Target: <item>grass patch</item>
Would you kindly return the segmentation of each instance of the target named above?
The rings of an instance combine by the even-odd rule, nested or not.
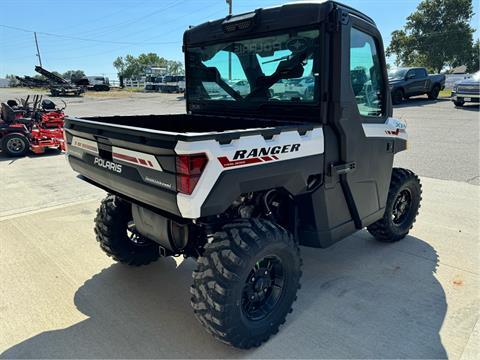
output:
[[[144,92],[144,88],[142,87],[137,88],[133,87],[126,87],[118,91],[134,92]]]
[[[439,97],[450,97],[452,92],[452,90],[450,89],[443,89],[445,90],[441,90],[439,94]]]
[[[111,88],[111,90],[109,91],[99,91],[99,92],[91,90],[84,93],[84,96],[90,97],[101,98],[110,98],[114,97],[115,98],[128,97],[135,93],[143,92],[143,88],[126,88],[122,89],[116,88]]]

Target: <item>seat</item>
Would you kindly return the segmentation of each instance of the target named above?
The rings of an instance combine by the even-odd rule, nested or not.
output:
[[[367,76],[365,72],[365,69],[361,67],[358,67],[350,71],[351,80],[353,91],[354,91],[354,95],[357,96],[361,95],[361,93],[363,89],[365,84],[368,80]]]
[[[13,108],[18,106],[18,104],[16,100],[7,100],[7,104],[11,107]]]
[[[2,103],[1,106],[1,116],[3,121],[8,124],[19,123],[29,124],[33,120],[24,118],[23,117],[26,114],[24,110],[15,110],[10,106],[6,103]],[[16,116],[21,115],[22,117]]]
[[[56,109],[56,104],[52,101],[48,99],[44,99],[43,101],[42,99],[41,105],[42,109],[46,111],[52,111]]]

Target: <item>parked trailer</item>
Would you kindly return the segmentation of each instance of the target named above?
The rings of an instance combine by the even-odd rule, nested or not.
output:
[[[52,96],[77,96],[81,95],[84,91],[84,87],[77,86],[71,83],[65,79],[47,70],[40,66],[36,66],[35,71],[46,77],[49,84],[50,91]]]

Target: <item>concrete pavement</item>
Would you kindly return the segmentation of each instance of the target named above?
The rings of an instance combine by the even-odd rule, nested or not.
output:
[[[58,208],[29,214],[4,217],[0,222],[1,267],[2,291],[0,299],[0,349],[2,358],[237,358],[460,358],[471,359],[478,357],[479,339],[478,323],[480,298],[479,293],[479,187],[457,182],[422,178],[424,193],[421,212],[412,234],[398,244],[379,244],[364,230],[326,250],[301,248],[305,263],[301,289],[293,311],[279,333],[263,346],[255,350],[241,351],[226,346],[212,339],[196,321],[189,306],[189,287],[194,264],[193,260],[161,259],[151,266],[136,268],[115,264],[100,251],[92,230],[94,213],[100,198]]]
[[[0,358],[145,358],[149,357],[254,358],[430,358],[478,359],[480,328],[479,319],[480,296],[479,238],[480,198],[478,176],[479,119],[477,105],[455,110],[449,100],[428,101],[424,99],[414,99],[394,108],[394,115],[408,121],[409,135],[409,151],[398,154],[394,164],[410,168],[422,176],[424,194],[420,216],[410,236],[399,243],[388,245],[375,242],[365,230],[325,250],[302,248],[304,267],[303,285],[292,313],[278,335],[257,350],[238,351],[213,340],[196,321],[190,308],[188,289],[194,264],[193,260],[163,259],[145,268],[130,268],[115,264],[101,252],[94,239],[93,228],[94,213],[104,192],[77,179],[62,155],[54,152],[44,155],[13,159],[0,156]],[[119,99],[110,93],[99,97],[69,98],[67,114],[79,116],[184,112],[184,102],[176,95],[142,94],[124,94]],[[0,88],[0,100],[21,95]]]
[[[397,154],[395,158],[395,165],[412,169],[421,176],[450,180],[464,181],[473,184],[480,185],[479,157],[480,149],[480,117],[478,104],[469,104],[461,108],[455,108],[451,100],[445,98],[434,101],[429,100],[425,97],[417,97],[394,107],[393,115],[406,121],[409,138],[409,146],[408,151]]]

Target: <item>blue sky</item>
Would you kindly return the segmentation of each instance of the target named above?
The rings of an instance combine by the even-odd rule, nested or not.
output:
[[[116,75],[112,62],[116,57],[128,54],[137,55],[143,52],[155,52],[166,58],[183,61],[181,45],[183,31],[190,25],[194,25],[226,15],[227,7],[225,0],[64,0],[2,0],[0,25],[15,27],[51,34],[38,34],[43,64],[45,68],[62,72],[72,69],[83,69],[88,76],[104,74],[113,79]],[[37,63],[33,33],[8,28],[0,27],[0,78],[6,74],[29,75],[35,74],[34,67]],[[385,45],[389,44],[391,32],[402,27],[406,18],[416,7],[420,0],[345,0],[342,2],[358,9],[373,18],[382,33]],[[281,4],[292,0],[234,0],[234,13],[241,13],[255,8]],[[475,16],[471,24],[477,30],[474,36],[478,38],[479,9],[478,1],[474,1]]]

